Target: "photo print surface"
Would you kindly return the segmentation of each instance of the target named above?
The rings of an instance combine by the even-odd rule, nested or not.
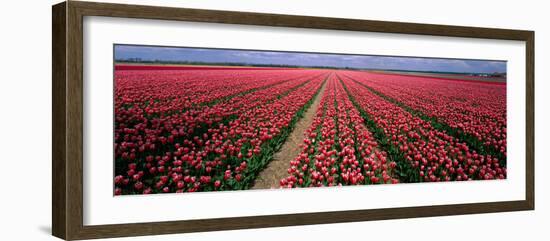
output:
[[[506,125],[506,61],[342,54],[131,45],[116,45],[114,49],[114,170],[113,185],[114,195],[174,193],[258,189],[281,189],[366,185],[506,179]]]

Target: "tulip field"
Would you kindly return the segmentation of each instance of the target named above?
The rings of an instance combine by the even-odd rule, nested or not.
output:
[[[274,181],[277,188],[289,188],[477,180],[506,179],[506,82],[451,79],[380,72],[325,69],[185,66],[115,65],[114,182],[114,195],[194,192],[250,189],[255,185],[255,181],[285,143],[297,125],[304,124],[306,112],[312,109],[312,119],[303,133],[298,152],[285,162],[282,178]]]

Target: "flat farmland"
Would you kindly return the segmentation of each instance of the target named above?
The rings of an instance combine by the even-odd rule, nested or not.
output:
[[[255,188],[296,188],[311,187],[502,179],[506,179],[506,83],[489,82],[375,72],[322,69],[185,66],[131,65],[117,64],[115,70],[114,195],[240,190]]]

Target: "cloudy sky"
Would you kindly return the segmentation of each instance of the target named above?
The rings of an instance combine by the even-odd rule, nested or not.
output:
[[[312,66],[351,67],[356,68],[389,69],[428,71],[453,72],[487,73],[498,72],[506,72],[506,61],[500,61],[470,60],[454,59],[422,58],[416,57],[390,57],[384,56],[350,55],[311,53],[236,50],[216,49],[161,47],[128,45],[115,45],[115,59],[141,58],[143,60],[186,61],[209,62],[223,62],[257,64],[282,64],[289,65]]]

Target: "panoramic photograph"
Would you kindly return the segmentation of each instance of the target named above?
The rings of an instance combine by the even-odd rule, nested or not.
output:
[[[125,195],[266,189],[286,189],[361,185],[494,180],[506,179],[507,107],[506,85],[507,73],[506,61],[372,55],[178,47],[114,44],[114,124],[113,195]]]

